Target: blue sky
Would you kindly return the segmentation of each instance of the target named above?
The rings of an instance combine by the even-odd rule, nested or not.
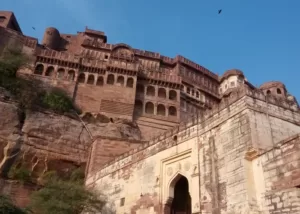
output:
[[[300,0],[163,0],[20,0],[2,0],[0,9],[14,11],[24,33],[37,38],[41,40],[46,27],[53,26],[63,33],[74,33],[84,30],[85,26],[99,30],[104,31],[108,37],[108,43],[115,43],[122,42],[137,48],[157,52],[170,57],[175,57],[178,53],[200,64],[214,72],[220,74],[229,69],[234,68],[242,69],[250,82],[257,86],[267,81],[278,80],[285,83],[290,93],[296,96],[299,102],[300,98],[299,82],[300,78]],[[223,9],[222,15],[217,15],[218,9]]]

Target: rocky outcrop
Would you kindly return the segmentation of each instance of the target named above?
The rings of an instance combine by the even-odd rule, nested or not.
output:
[[[0,172],[3,176],[7,176],[9,171],[13,168],[17,169],[21,167],[25,168],[29,170],[33,179],[37,179],[47,171],[54,170],[62,174],[66,174],[76,167],[85,165],[88,158],[88,149],[92,142],[98,138],[105,137],[140,140],[141,136],[138,126],[128,121],[106,118],[103,114],[87,118],[85,114],[82,118],[75,114],[65,115],[60,115],[47,111],[28,111],[24,112],[18,108],[17,102],[10,101],[9,93],[2,89],[0,92]]]

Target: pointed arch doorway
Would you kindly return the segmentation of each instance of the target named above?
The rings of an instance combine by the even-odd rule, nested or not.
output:
[[[168,211],[164,214],[191,214],[191,198],[189,192],[189,184],[188,179],[184,176],[180,174],[178,174],[173,180],[170,185],[170,195],[172,199],[170,202]]]

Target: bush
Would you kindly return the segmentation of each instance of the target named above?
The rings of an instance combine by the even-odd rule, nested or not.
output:
[[[85,173],[83,169],[79,167],[80,168],[78,168],[73,171],[72,172],[70,176],[70,181],[75,182],[81,183],[82,184],[84,183]]]
[[[26,65],[30,61],[29,57],[22,53],[21,50],[7,48],[3,53],[3,54],[0,58],[0,72],[3,73],[4,73],[9,76],[16,76],[16,73],[19,68]]]
[[[72,100],[61,90],[57,89],[53,89],[52,91],[46,92],[42,95],[42,105],[48,108],[58,112],[67,112],[71,110],[72,109],[74,109],[73,106]]]
[[[31,181],[31,174],[29,170],[23,167],[18,168],[14,167],[10,169],[9,176],[12,180],[13,179],[20,181],[22,183],[26,183]]]
[[[89,191],[81,184],[77,182],[70,181],[66,181],[61,179],[50,179],[45,185],[45,186],[31,195],[31,201],[30,208],[37,213],[50,214],[80,214],[83,210],[94,211],[91,213],[100,213],[105,203],[99,196]]]
[[[23,210],[14,205],[12,201],[9,197],[4,195],[0,195],[0,214],[25,214],[27,213]]]

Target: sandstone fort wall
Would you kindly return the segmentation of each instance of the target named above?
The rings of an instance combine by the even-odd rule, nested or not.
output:
[[[299,113],[295,113],[292,107],[283,102],[280,108],[270,103],[276,104],[277,100],[270,100],[268,105],[265,101],[266,97],[243,89],[238,95],[230,97],[226,100],[227,105],[220,105],[219,112],[209,113],[199,120],[198,125],[196,120],[166,134],[157,138],[148,145],[144,145],[118,158],[96,173],[88,176],[86,184],[107,193],[112,201],[118,213],[134,211],[145,213],[164,213],[169,206],[172,195],[172,181],[180,174],[186,176],[189,181],[193,212],[197,212],[201,209],[204,213],[215,213],[244,212],[262,210],[260,204],[264,200],[257,196],[257,186],[253,185],[253,179],[251,175],[251,161],[245,159],[246,150],[259,144],[258,148],[268,145],[265,141],[268,136],[267,130],[276,130],[276,125],[253,130],[254,117],[259,121],[259,113],[263,118],[267,113],[261,110],[272,111],[273,115],[268,114],[270,121],[277,120],[289,124],[275,140],[287,137],[294,133],[300,132],[299,128],[295,123],[299,118]],[[124,206],[119,205],[121,200],[125,200]],[[200,167],[200,181],[199,178],[199,165]],[[278,111],[274,111],[275,107]]]

